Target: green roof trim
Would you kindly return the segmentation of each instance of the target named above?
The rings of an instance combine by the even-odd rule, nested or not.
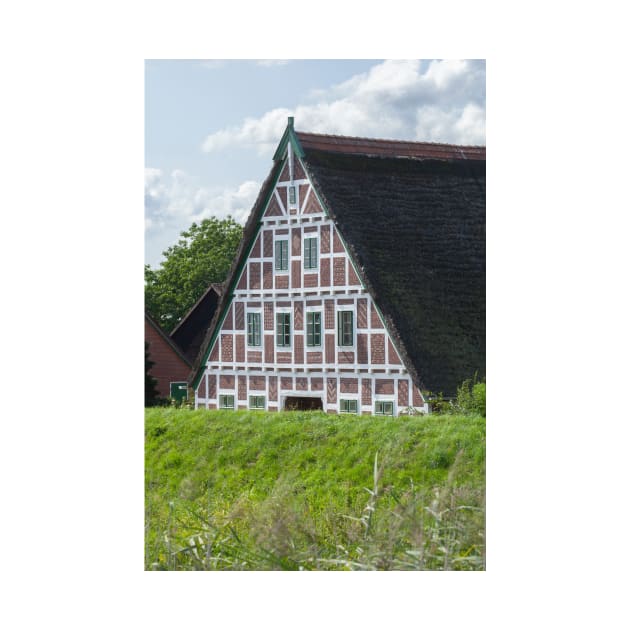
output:
[[[288,123],[277,149],[273,157],[273,161],[276,162],[283,159],[285,156],[288,143],[291,142],[294,153],[300,158],[304,158],[304,151],[294,129],[294,117],[288,117]]]

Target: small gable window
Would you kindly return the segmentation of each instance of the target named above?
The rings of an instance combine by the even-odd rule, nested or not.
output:
[[[280,347],[290,347],[291,343],[290,330],[290,313],[276,313],[276,345]]]
[[[375,401],[375,415],[384,415],[393,416],[393,401]]]
[[[316,269],[318,265],[318,238],[316,237],[304,238],[304,269]]]
[[[353,311],[339,311],[337,314],[337,337],[339,346],[353,346]]]
[[[296,187],[294,186],[289,186],[288,190],[289,200],[289,205],[294,206],[296,205]]]
[[[311,347],[316,346],[321,346],[321,312],[307,312],[306,322],[307,342],[307,346]]]
[[[257,312],[247,314],[247,340],[248,346],[261,346],[261,314]]]
[[[234,409],[234,395],[219,395],[219,404],[220,408],[227,409]]]
[[[284,271],[288,270],[288,240],[277,240],[275,243],[275,269],[278,271]]]

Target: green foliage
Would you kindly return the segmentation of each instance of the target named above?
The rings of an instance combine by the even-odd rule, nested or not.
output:
[[[458,389],[456,399],[454,402],[454,408],[456,413],[473,414],[478,414],[484,417],[486,416],[486,382],[477,382],[476,374],[473,379],[466,379]]]
[[[237,251],[242,235],[242,227],[230,217],[223,220],[213,218],[205,219],[199,224],[193,223],[189,229],[181,233],[181,237],[177,244],[170,247],[164,252],[164,259],[159,269],[152,269],[149,265],[145,265],[145,308],[166,331],[170,332],[178,322],[203,294],[211,283],[224,281]]]
[[[145,446],[146,515],[145,560],[147,570],[261,570],[484,569],[485,421],[478,416],[419,416],[392,418],[333,416],[318,412],[277,412],[181,410],[167,408],[145,410]]]

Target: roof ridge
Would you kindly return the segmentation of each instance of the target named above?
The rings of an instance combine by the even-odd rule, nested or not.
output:
[[[311,132],[299,131],[294,131],[298,137],[303,135],[310,136],[315,136],[321,138],[328,138],[344,140],[356,140],[372,142],[382,142],[412,145],[428,145],[438,147],[440,146],[454,148],[466,148],[485,149],[487,145],[468,145],[427,141],[415,141],[384,138],[376,138],[361,136],[350,136],[334,134],[323,134]]]

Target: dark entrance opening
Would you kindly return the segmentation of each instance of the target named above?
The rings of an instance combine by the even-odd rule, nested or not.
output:
[[[313,397],[288,397],[285,399],[284,410],[291,411],[297,410],[298,411],[319,410],[323,410],[322,398]]]

